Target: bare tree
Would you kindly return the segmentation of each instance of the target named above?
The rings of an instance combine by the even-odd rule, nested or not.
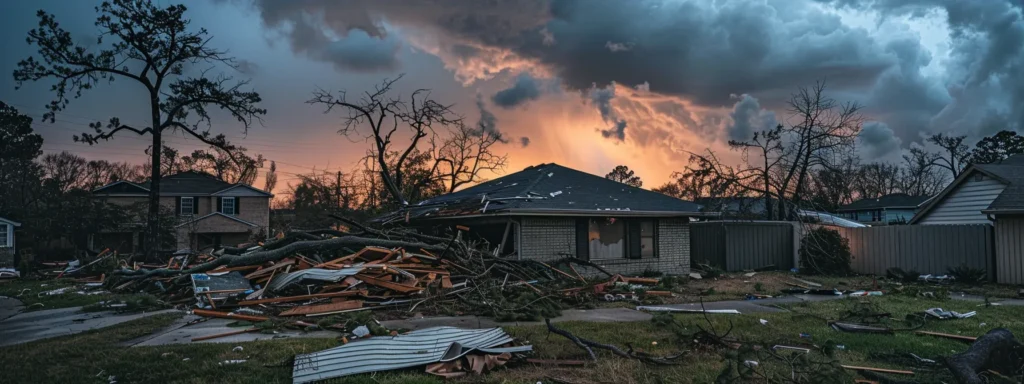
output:
[[[966,168],[968,160],[971,154],[969,147],[962,142],[966,139],[966,135],[958,136],[951,136],[943,134],[937,134],[929,137],[928,141],[940,147],[943,151],[940,155],[936,157],[934,164],[949,171],[954,179]]]
[[[265,182],[264,191],[271,193],[276,186],[278,180],[276,170],[276,163],[273,161],[271,161],[269,168],[265,176]]]
[[[407,198],[401,193],[406,186],[407,166],[412,156],[418,152],[418,145],[436,134],[435,128],[458,126],[462,123],[462,118],[453,112],[450,105],[444,105],[430,98],[430,90],[418,89],[407,98],[392,95],[392,87],[401,77],[394,79],[387,79],[375,87],[374,92],[365,92],[359,100],[349,100],[346,91],[341,91],[336,95],[323,90],[317,90],[309,103],[326,105],[325,113],[329,113],[336,108],[344,109],[343,125],[338,133],[351,138],[358,138],[373,142],[372,155],[375,159],[383,182],[393,200],[404,206],[408,204]],[[409,134],[409,143],[395,147],[396,134]],[[395,161],[389,163],[388,157],[391,152],[398,153]],[[360,133],[359,128],[364,125],[369,128],[369,132]]]
[[[792,199],[780,198],[781,214],[790,217],[790,210],[786,208],[787,200],[791,200],[793,204],[800,205],[809,172],[816,167],[831,167],[852,148],[861,129],[863,118],[860,112],[862,106],[855,102],[840,103],[834,99],[825,95],[826,85],[825,81],[818,81],[814,87],[801,87],[789,102],[790,112],[798,122],[784,129],[785,133],[795,137],[795,141],[786,150],[784,156],[786,169],[780,183],[778,196],[784,196],[791,191]]]
[[[81,188],[86,180],[85,176],[87,167],[87,161],[83,158],[67,151],[63,151],[59,153],[51,153],[43,156],[42,163],[46,177],[61,193],[65,193],[74,188]]]
[[[771,172],[776,171],[783,159],[784,150],[782,138],[783,127],[780,123],[776,128],[755,133],[750,141],[729,140],[729,145],[734,148],[741,148],[745,162],[750,162],[749,153],[755,149],[761,161],[761,168],[752,168],[752,172],[758,174],[761,184],[759,188],[763,197],[766,216],[769,221],[776,218],[772,197],[779,195],[772,193]]]
[[[252,185],[258,176],[258,172],[263,166],[266,160],[260,153],[253,157],[248,155],[246,148],[238,146],[226,149],[215,146],[211,146],[209,150],[195,150],[192,154],[178,158],[174,168],[178,171],[195,171],[207,173],[219,179],[229,183],[239,183]]]
[[[38,11],[39,27],[29,31],[27,41],[38,48],[40,60],[30,57],[19,62],[14,77],[19,88],[24,82],[52,79],[57,81],[52,88],[57,95],[47,106],[46,120],[53,122],[56,114],[67,106],[71,98],[78,98],[85,91],[104,81],[127,80],[144,88],[149,104],[150,119],[147,126],[132,126],[113,116],[105,126],[99,122],[91,124],[95,132],[82,134],[75,139],[91,144],[110,139],[121,130],[152,137],[150,180],[150,193],[147,222],[148,232],[146,252],[153,252],[159,244],[159,222],[160,166],[163,131],[181,132],[208,144],[223,147],[230,147],[223,135],[212,136],[209,131],[210,124],[209,107],[225,110],[247,129],[267,111],[256,106],[261,100],[257,93],[240,90],[247,81],[234,82],[228,77],[207,78],[205,70],[197,76],[185,75],[186,65],[208,64],[212,68],[219,65],[235,68],[235,62],[222,51],[207,46],[210,40],[206,29],[190,30],[185,6],[173,5],[163,8],[148,0],[113,0],[97,7],[99,36],[93,46],[80,45],[57,22],[54,16],[43,11]],[[104,40],[114,41],[104,47]]]
[[[935,164],[939,155],[928,152],[919,147],[912,147],[909,152],[903,155],[903,165],[900,178],[901,182],[901,190],[905,193],[915,196],[931,196],[936,194],[944,188],[946,178],[935,170]]]
[[[854,186],[854,190],[860,199],[874,199],[887,195],[903,191],[901,180],[901,168],[895,164],[883,163],[872,163],[863,166],[852,175],[855,181]]]
[[[639,176],[636,176],[634,171],[629,169],[629,167],[624,165],[618,165],[609,173],[605,177],[608,179],[636,187],[638,188],[642,186],[642,181]]]
[[[433,172],[446,187],[447,192],[451,193],[460,187],[475,182],[482,182],[481,174],[485,172],[494,173],[504,170],[507,164],[507,155],[497,155],[492,148],[495,144],[507,142],[500,133],[483,127],[472,128],[463,124],[457,124],[457,128],[451,132],[435,155],[435,164]]]

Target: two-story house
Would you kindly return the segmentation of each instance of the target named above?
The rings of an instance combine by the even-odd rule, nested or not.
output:
[[[178,249],[203,249],[211,246],[240,244],[259,237],[265,238],[268,234],[270,200],[274,195],[245,184],[231,184],[204,173],[189,171],[163,177],[161,181],[160,202],[165,211],[172,211],[176,217],[173,231]],[[99,234],[93,237],[93,249],[111,248],[123,252],[141,252],[145,243],[145,230],[143,222],[125,224],[121,230]],[[126,206],[135,204],[144,205],[149,195],[148,183],[133,183],[125,181],[118,181],[93,190],[93,196],[108,203]]]

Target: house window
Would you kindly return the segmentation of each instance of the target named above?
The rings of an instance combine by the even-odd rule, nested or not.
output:
[[[10,228],[10,225],[6,224],[0,224],[0,247],[9,247],[10,245],[8,240]]]
[[[234,215],[236,212],[236,204],[235,197],[223,197],[221,201],[221,213],[228,215]]]
[[[192,215],[194,211],[195,197],[181,197],[180,211],[179,214],[182,215]]]
[[[589,255],[591,259],[617,259],[625,257],[625,225],[624,221],[613,218],[605,219],[591,219],[589,226],[589,239],[588,243],[589,251]]]
[[[639,223],[640,229],[640,254],[641,258],[652,258],[657,257],[656,253],[655,230],[655,226],[653,221],[642,221]]]
[[[651,258],[658,257],[657,252],[656,223],[652,220],[627,220],[612,218],[602,218],[598,219],[589,219],[586,253],[587,257],[594,260],[632,258],[630,259]]]

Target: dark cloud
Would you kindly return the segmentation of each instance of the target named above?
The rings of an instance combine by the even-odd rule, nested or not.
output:
[[[605,129],[598,129],[604,138],[613,138],[620,141],[625,141],[625,130],[627,126],[627,122],[619,117],[612,105],[612,100],[616,97],[615,92],[615,85],[613,84],[603,88],[593,87],[588,91],[587,96],[589,100],[599,111],[603,120],[607,123],[611,123],[612,127]]]
[[[516,77],[515,81],[512,87],[497,92],[492,98],[492,102],[498,106],[506,109],[510,109],[536,99],[540,97],[541,91],[539,82],[528,73],[525,72]]]
[[[524,148],[528,147],[530,145],[531,141],[529,138],[524,136],[519,139],[521,147]]]
[[[625,141],[625,131],[627,124],[625,120],[617,120],[611,128],[599,130],[604,138],[614,139],[620,141]]]
[[[869,117],[883,123],[905,146],[929,133],[956,132],[976,137],[1002,125],[1003,129],[1024,129],[1024,51],[1024,18],[1019,0],[758,0],[714,1],[684,0],[535,0],[491,1],[431,0],[413,3],[365,0],[339,2],[326,0],[286,1],[256,0],[265,24],[276,26],[317,15],[324,21],[316,25],[342,37],[357,28],[376,38],[385,38],[392,25],[403,31],[426,31],[439,35],[433,40],[438,56],[458,62],[450,67],[470,68],[491,78],[505,69],[535,66],[545,70],[571,90],[582,91],[585,99],[595,105],[611,128],[603,129],[609,137],[624,137],[625,120],[615,116],[606,84],[648,84],[651,92],[681,97],[699,107],[734,108],[730,94],[756,96],[760,108],[781,112],[794,89],[827,78],[832,97],[863,102]],[[902,27],[902,22],[943,14],[950,29],[949,54],[935,72],[932,54],[923,46],[917,33]],[[880,13],[879,24],[890,22],[897,34],[875,33],[846,24],[828,7]],[[728,136],[744,136],[751,128],[734,122]]]
[[[236,69],[241,73],[245,75],[250,76],[255,75],[259,70],[259,65],[254,62],[247,60],[242,59],[238,59],[236,65]]]
[[[750,140],[755,132],[774,128],[778,123],[774,112],[762,109],[757,99],[745,94],[738,97],[740,100],[735,104],[730,115],[732,123],[727,126],[727,133],[730,140],[744,141]]]
[[[865,151],[867,158],[874,159],[880,158],[895,152],[898,152],[901,146],[901,140],[895,134],[891,128],[885,124],[880,122],[869,122],[864,124],[859,135],[861,146]]]
[[[497,127],[497,119],[495,115],[488,110],[485,102],[482,96],[478,94],[476,103],[480,116],[478,123],[478,127],[483,131],[501,136],[501,134]]]
[[[342,69],[364,72],[389,71],[396,69],[399,65],[397,55],[401,45],[396,39],[380,39],[372,37],[360,31],[356,31],[343,39],[332,42],[325,47],[322,58]]]

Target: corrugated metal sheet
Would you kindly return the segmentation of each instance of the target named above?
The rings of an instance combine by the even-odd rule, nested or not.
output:
[[[991,279],[997,267],[992,263],[994,250],[993,241],[993,229],[991,225],[901,225],[864,228],[836,228],[842,236],[848,239],[853,259],[851,265],[855,272],[869,274],[884,275],[889,268],[896,267],[906,270],[912,270],[927,274],[946,274],[948,268],[963,265],[987,270]]]
[[[1024,218],[998,216],[995,225],[996,259],[997,282],[1003,284],[1024,284]]]
[[[272,291],[277,291],[297,282],[304,280],[313,280],[327,282],[336,282],[341,280],[348,276],[354,275],[362,271],[363,267],[356,266],[337,270],[333,270],[318,268],[311,268],[294,272],[280,274],[275,277],[273,281],[268,284],[268,288]]]
[[[730,271],[759,268],[775,264],[776,269],[787,270],[793,267],[794,247],[793,224],[788,222],[739,222],[717,221],[718,222],[690,223],[691,251],[691,259],[693,263],[705,263]]]
[[[523,352],[532,350],[532,346],[497,348],[514,340],[500,328],[471,330],[452,327],[434,327],[410,332],[406,334],[392,337],[376,337],[356,341],[337,347],[314,353],[296,356],[293,371],[293,383],[304,383],[357,374],[414,367],[437,362],[454,360],[476,349],[486,353]]]
[[[987,208],[1000,194],[1005,188],[1004,184],[988,176],[983,176],[981,180],[977,180],[973,175],[968,178],[934,207],[926,212],[921,213],[927,215],[917,220],[917,224],[925,225],[946,224],[990,224],[988,217],[980,211]]]

